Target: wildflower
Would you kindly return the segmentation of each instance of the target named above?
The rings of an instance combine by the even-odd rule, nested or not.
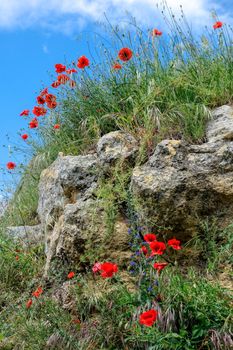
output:
[[[150,243],[150,247],[152,251],[152,256],[155,255],[162,255],[164,252],[166,248],[166,246],[163,242],[155,241]]]
[[[142,325],[148,326],[149,327],[153,325],[156,321],[157,317],[157,313],[158,314],[156,310],[152,309],[150,310],[149,310],[141,314],[139,318],[139,323]]]
[[[73,319],[72,322],[74,324],[80,324],[82,322],[78,319]]]
[[[28,138],[28,134],[22,134],[21,137],[23,140],[27,140]]]
[[[29,299],[26,304],[26,308],[29,309],[31,307],[32,303],[32,299]]]
[[[98,262],[96,262],[92,268],[93,273],[98,273],[96,272],[101,271],[101,264]]]
[[[64,74],[61,74],[57,76],[57,80],[60,84],[64,84],[71,79],[66,75]]]
[[[133,266],[137,265],[136,264],[136,262],[134,261],[130,261],[130,265]]]
[[[40,287],[39,287],[35,290],[37,291],[35,291],[31,294],[37,298],[43,293],[43,289]]]
[[[56,129],[60,129],[60,124],[55,124],[53,128]]]
[[[50,85],[54,88],[56,88],[61,85],[61,82],[57,81],[54,82]]]
[[[29,126],[29,128],[33,129],[31,128],[37,128],[38,126],[38,122],[36,118],[34,118],[30,121]]]
[[[40,94],[41,97],[42,95],[42,97],[48,94],[48,88],[46,88],[42,90]]]
[[[7,169],[12,170],[16,167],[16,164],[13,162],[8,162],[6,166],[7,166]]]
[[[145,241],[150,243],[151,242],[155,241],[156,239],[156,235],[155,234],[147,233],[149,234],[145,234],[143,237]]]
[[[147,255],[148,253],[148,251],[146,247],[144,245],[143,247],[142,245],[141,250],[144,255]]]
[[[66,71],[66,66],[61,64],[55,64],[56,73],[61,73]]]
[[[17,256],[19,255],[15,256],[15,260],[18,261],[19,260],[19,256]]]
[[[52,101],[54,102],[47,103],[47,107],[51,109],[53,109],[57,107],[57,102],[56,101]]]
[[[68,279],[70,279],[74,278],[75,274],[72,270],[67,276]]]
[[[153,29],[152,34],[152,36],[161,36],[162,34],[162,32],[157,29]]]
[[[37,99],[38,104],[44,104],[45,103],[45,99],[41,96],[38,96]]]
[[[69,85],[72,89],[73,88],[76,86],[76,82],[74,80],[70,80]]]
[[[47,94],[45,97],[45,102],[48,103],[55,101],[56,101],[56,96],[52,94]]]
[[[180,241],[174,238],[170,240],[169,239],[167,244],[172,247],[172,248],[176,250],[180,250],[181,249],[180,245]]]
[[[73,68],[74,69],[67,69],[66,72],[68,74],[77,73],[77,70]]]
[[[101,272],[102,270],[101,276],[104,278],[112,277],[118,270],[118,269],[117,265],[110,262],[106,262],[102,264],[101,265]]]
[[[151,292],[153,289],[150,285],[147,289],[148,292]]]
[[[165,267],[169,264],[165,262],[163,263],[154,263],[153,267],[159,272],[165,268]]]
[[[132,229],[129,228],[128,230],[128,234],[131,234],[132,233]]]
[[[78,60],[77,66],[82,69],[88,66],[89,66],[89,59],[85,56],[81,56]]]
[[[217,21],[213,26],[214,29],[217,29],[222,27],[223,26],[223,22],[219,21]]]
[[[20,116],[28,116],[30,111],[28,110],[23,110],[20,114]]]
[[[118,56],[121,59],[119,60],[125,61],[129,61],[132,57],[133,53],[132,52],[129,48],[123,48],[119,51]]]
[[[116,63],[111,67],[115,70],[118,70],[122,68],[122,65],[118,63]]]
[[[45,108],[43,107],[36,106],[32,109],[34,110],[32,111],[34,115],[38,116],[36,117],[43,116],[47,113],[47,112]]]

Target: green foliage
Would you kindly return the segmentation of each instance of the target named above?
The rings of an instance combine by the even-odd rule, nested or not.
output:
[[[63,87],[58,94],[59,105],[57,111],[52,111],[49,117],[41,119],[36,139],[30,142],[32,153],[37,157],[45,159],[44,165],[31,171],[30,166],[25,170],[26,174],[14,197],[11,213],[13,223],[30,223],[35,213],[37,197],[36,187],[41,170],[53,161],[59,152],[66,154],[75,155],[92,149],[99,137],[111,131],[120,129],[130,132],[140,141],[140,154],[137,162],[144,162],[152,152],[157,142],[164,138],[184,138],[189,141],[198,143],[204,140],[206,122],[210,115],[211,108],[231,102],[233,94],[232,29],[226,25],[222,28],[213,32],[205,29],[205,34],[198,40],[193,34],[183,14],[180,21],[173,15],[165,4],[163,15],[167,31],[160,38],[151,36],[151,29],[145,31],[139,28],[133,19],[129,17],[128,33],[108,23],[104,28],[104,32],[109,34],[104,38],[95,34],[90,40],[96,43],[90,49],[91,66],[75,76],[76,88],[71,89],[68,85]],[[118,50],[123,47],[130,47],[133,52],[133,58],[128,62],[124,63],[122,69],[116,71],[112,67],[117,58]],[[57,133],[51,128],[56,123],[61,123],[61,129]],[[34,180],[30,181],[30,175]],[[30,198],[29,193],[33,194]]]
[[[96,141],[104,134],[119,129],[129,132],[139,141],[140,149],[137,164],[145,162],[153,151],[157,143],[164,138],[185,139],[190,142],[199,143],[205,140],[205,127],[212,108],[232,101],[233,91],[233,62],[232,31],[226,25],[220,30],[213,33],[206,31],[199,41],[193,37],[189,26],[182,13],[182,21],[177,20],[165,6],[167,31],[161,38],[154,37],[140,29],[133,20],[128,26],[129,32],[125,33],[117,27],[108,24],[110,46],[101,42],[99,52],[95,51],[98,45],[89,53],[92,58],[92,66],[76,76],[76,88],[63,87],[58,97],[59,108],[41,121],[36,139],[31,142],[32,160],[25,168],[21,181],[0,224],[0,349],[44,350],[48,339],[53,333],[60,337],[55,349],[104,350],[163,350],[228,349],[226,338],[232,336],[232,315],[229,310],[232,305],[228,291],[207,278],[209,272],[213,273],[223,266],[232,264],[232,224],[221,233],[215,223],[207,222],[203,223],[201,232],[186,248],[191,250],[203,264],[201,273],[187,266],[186,274],[179,272],[176,265],[167,267],[158,277],[151,268],[143,283],[134,279],[136,287],[130,291],[128,282],[124,282],[122,277],[101,281],[89,274],[79,273],[71,282],[76,306],[72,312],[65,311],[51,299],[54,289],[66,280],[68,264],[55,262],[42,296],[35,300],[29,310],[25,306],[32,293],[42,282],[44,255],[40,247],[29,249],[17,246],[4,237],[5,226],[37,223],[36,211],[38,198],[38,183],[41,172],[55,160],[59,152],[73,156],[95,150]],[[128,209],[128,218],[136,234],[138,224],[129,190],[131,170],[118,163],[108,178],[101,177],[96,195],[105,205],[106,240],[111,241],[116,218]],[[154,327],[142,327],[137,320],[141,312],[155,307],[161,313]],[[133,52],[133,59],[123,65],[122,70],[116,71],[111,67],[116,60],[118,49],[129,46]],[[94,251],[90,249],[81,262],[87,270],[90,262],[96,260],[103,247],[97,247]],[[147,268],[146,258],[139,266],[139,279]],[[54,122],[62,125],[58,132],[51,131]],[[71,323],[74,317],[80,319],[80,324]],[[213,343],[213,333],[218,341],[218,347]],[[138,237],[131,244],[138,245]],[[132,246],[134,254],[138,247]],[[148,287],[152,287],[152,292],[148,292]]]

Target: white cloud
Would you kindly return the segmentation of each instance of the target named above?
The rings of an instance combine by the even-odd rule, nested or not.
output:
[[[44,44],[42,47],[43,52],[46,54],[50,53],[49,52],[47,45]]]
[[[0,28],[9,28],[20,27],[25,28],[35,26],[42,26],[57,31],[61,31],[67,34],[74,32],[84,27],[86,23],[103,19],[103,14],[106,13],[109,19],[113,21],[117,21],[124,17],[125,11],[129,12],[136,17],[138,21],[149,26],[154,25],[158,22],[158,13],[156,10],[156,0],[19,0],[0,0]],[[172,7],[175,13],[180,13],[180,3],[182,4],[185,14],[192,19],[193,23],[197,23],[204,24],[209,21],[210,15],[210,11],[214,8],[221,11],[222,10],[217,0],[167,0],[168,5]],[[229,14],[225,13],[222,18],[227,18]]]

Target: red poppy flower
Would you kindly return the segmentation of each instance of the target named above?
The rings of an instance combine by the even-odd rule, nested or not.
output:
[[[159,272],[165,268],[165,267],[169,264],[165,262],[163,263],[154,263],[153,267]]]
[[[52,101],[54,102],[47,103],[47,107],[51,109],[53,109],[57,107],[57,102],[56,101]]]
[[[162,255],[164,252],[166,248],[166,246],[163,242],[155,241],[150,243],[150,247],[152,251],[152,255]]]
[[[144,237],[143,237],[146,242],[152,242],[156,240],[156,235],[155,234],[147,233],[149,234],[145,234]]]
[[[39,117],[40,116],[44,116],[47,112],[45,108],[43,107],[35,106],[33,109],[33,114]]]
[[[81,56],[78,60],[77,67],[78,65],[78,68],[82,69],[88,66],[89,66],[89,59],[85,56]]]
[[[141,250],[145,256],[146,255],[148,254],[148,249],[144,246],[141,247]]]
[[[213,26],[214,29],[217,29],[222,27],[223,26],[223,22],[219,21],[217,21]]]
[[[43,293],[43,289],[40,287],[39,287],[35,290],[37,291],[35,291],[31,294],[37,298]]]
[[[60,124],[55,124],[54,127],[54,129],[60,129]]]
[[[29,126],[29,128],[34,129],[32,128],[37,128],[38,126],[38,122],[36,118],[34,118],[30,121]]]
[[[64,74],[61,74],[57,76],[57,80],[60,84],[64,84],[69,80],[71,79],[66,75]]]
[[[38,96],[37,99],[38,104],[44,104],[45,103],[45,99],[41,96]]]
[[[48,88],[46,88],[42,90],[40,94],[41,97],[42,95],[42,97],[46,95],[47,93],[48,95]]]
[[[108,278],[113,276],[118,270],[118,269],[117,265],[110,262],[106,262],[102,264],[101,265],[101,272],[102,270],[101,276],[104,278]]]
[[[21,137],[23,140],[27,140],[28,138],[28,134],[24,134],[22,135],[21,136]]]
[[[45,101],[46,103],[50,103],[56,101],[56,96],[52,94],[47,94],[45,97]]]
[[[20,116],[28,116],[30,111],[28,110],[23,110],[20,114]]]
[[[172,247],[172,248],[176,250],[180,250],[181,249],[180,245],[180,241],[174,238],[170,240],[169,239],[167,244]]]
[[[77,73],[77,70],[73,68],[71,69],[67,69],[66,72],[68,74]]]
[[[157,29],[153,29],[152,34],[154,36],[161,36],[162,34],[162,32]]]
[[[69,84],[71,88],[74,88],[76,86],[76,82],[74,80],[70,80]]]
[[[29,309],[31,307],[32,303],[32,299],[29,299],[26,304],[26,308]]]
[[[13,162],[8,162],[6,166],[7,166],[7,169],[12,170],[16,167],[16,164]]]
[[[61,64],[55,64],[56,73],[61,73],[66,71],[66,66]]]
[[[132,52],[129,48],[123,48],[119,51],[118,56],[121,59],[119,60],[125,61],[129,61],[132,57],[133,53]]]
[[[141,314],[139,318],[139,323],[142,325],[148,326],[149,327],[153,325],[156,321],[158,312],[156,310],[152,309],[150,310],[149,310]]]
[[[60,86],[62,84],[58,81],[53,82],[51,85],[53,88],[56,88]]]
[[[112,68],[115,70],[118,70],[122,68],[122,65],[118,63],[115,63]]]
[[[73,272],[70,272],[67,276],[68,279],[72,279],[75,275],[76,274],[72,271]]]

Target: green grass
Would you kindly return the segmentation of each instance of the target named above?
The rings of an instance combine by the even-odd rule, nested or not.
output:
[[[90,49],[89,56],[92,65],[76,76],[77,87],[71,90],[67,85],[58,92],[59,108],[47,118],[42,118],[36,137],[30,141],[32,160],[24,168],[20,182],[5,214],[0,220],[0,349],[40,350],[45,348],[48,338],[56,333],[61,339],[55,349],[106,350],[196,350],[228,349],[232,332],[232,323],[230,290],[217,282],[220,273],[232,265],[232,225],[220,232],[215,222],[203,222],[202,229],[181,252],[174,264],[166,268],[158,278],[145,261],[139,263],[139,274],[130,275],[126,270],[127,282],[120,276],[104,282],[98,277],[95,281],[90,273],[79,273],[71,283],[74,287],[72,294],[76,305],[72,312],[62,309],[52,298],[53,291],[65,281],[71,266],[65,265],[52,269],[50,279],[46,284],[42,279],[45,256],[42,247],[38,246],[26,251],[12,242],[4,236],[6,226],[33,224],[37,223],[38,182],[41,172],[55,160],[59,152],[69,155],[83,154],[95,149],[96,142],[104,134],[119,129],[129,132],[138,140],[140,148],[136,164],[142,164],[152,154],[157,143],[165,138],[185,139],[189,142],[198,143],[205,141],[205,128],[212,109],[233,101],[233,64],[232,29],[226,24],[222,29],[214,31],[204,27],[202,36],[193,35],[182,13],[182,22],[177,19],[167,10],[163,37],[151,38],[151,29],[143,32],[131,18],[125,33],[117,27],[107,24],[108,34],[105,41],[98,35],[95,39],[96,46]],[[126,212],[133,229],[138,230],[129,188],[131,169],[118,164],[107,180],[100,178],[96,197],[105,202],[106,239],[110,241],[117,215]],[[161,308],[161,317],[152,328],[139,326],[138,314],[152,307]],[[111,68],[117,57],[118,50],[123,47],[130,47],[134,53],[133,59],[123,65],[121,71],[115,71]],[[24,306],[34,290],[42,283],[44,292],[29,310]],[[87,251],[87,261],[96,260],[97,251]],[[56,133],[52,128],[54,122],[61,124],[61,129]],[[147,271],[146,278],[138,283],[138,278],[143,271]],[[80,324],[71,323],[74,318],[80,318]],[[139,248],[132,245],[133,254]],[[136,237],[132,244],[139,244]],[[129,289],[134,281],[136,287]],[[147,290],[153,285],[152,292]],[[153,283],[158,279],[158,286]]]
[[[132,133],[140,143],[140,152],[137,162],[142,164],[152,152],[156,144],[164,138],[184,138],[188,141],[199,143],[205,139],[205,126],[211,110],[215,107],[232,102],[233,90],[233,62],[232,29],[226,24],[220,29],[204,28],[201,36],[192,32],[182,12],[181,21],[173,16],[167,8],[163,14],[165,17],[163,37],[151,37],[151,28],[147,31],[140,29],[133,19],[129,19],[126,33],[108,23],[104,29],[108,33],[105,39],[100,35],[94,34],[90,41],[96,44],[90,47],[89,57],[92,65],[75,76],[77,87],[71,90],[69,86],[64,86],[57,90],[59,103],[58,109],[51,112],[50,118],[41,118],[37,136],[34,140],[29,141],[34,159],[42,159],[40,166],[36,169],[26,168],[22,178],[21,185],[14,197],[10,212],[6,215],[12,217],[13,223],[30,223],[35,212],[38,194],[37,189],[38,180],[41,170],[46,167],[54,160],[59,152],[66,154],[75,155],[86,152],[94,147],[99,137],[113,130],[121,129]],[[112,65],[117,59],[118,50],[123,47],[130,47],[133,52],[133,59],[123,64],[123,68],[117,72],[112,69]],[[61,124],[60,132],[54,132],[52,126],[55,122]],[[19,208],[23,212],[19,215]],[[29,197],[28,193],[34,194]]]

